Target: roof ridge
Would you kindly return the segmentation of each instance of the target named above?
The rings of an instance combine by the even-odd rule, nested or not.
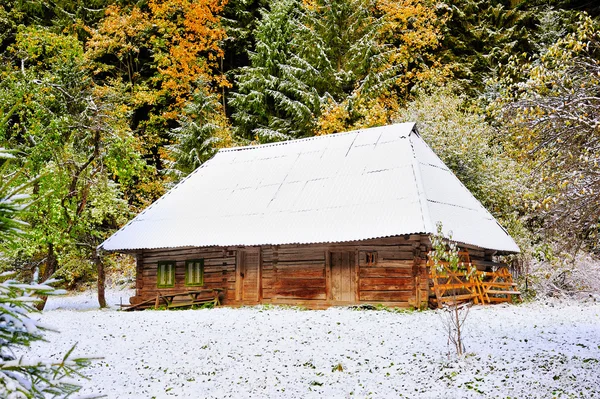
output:
[[[294,144],[296,143],[310,141],[324,139],[331,139],[347,135],[360,133],[374,129],[401,125],[412,124],[413,126],[411,133],[414,129],[415,122],[402,122],[389,125],[379,126],[357,129],[351,131],[326,134],[288,140],[279,141],[270,143],[259,144],[243,146],[226,148],[219,149],[218,152],[231,152],[271,147]]]
[[[417,157],[412,140],[409,140],[411,150],[413,155],[411,161],[415,183],[417,187],[417,191],[423,224],[424,230],[428,232],[428,233],[435,232],[429,211],[427,195],[426,197],[424,186],[420,168],[420,163]],[[415,125],[410,132],[415,132],[415,136],[423,141]]]

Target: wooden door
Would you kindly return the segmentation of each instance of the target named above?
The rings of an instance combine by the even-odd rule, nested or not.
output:
[[[353,252],[345,251],[343,252],[330,252],[330,263],[331,271],[330,275],[331,281],[331,300],[338,302],[355,302],[355,253]]]
[[[239,262],[239,270],[238,277],[240,281],[238,286],[240,291],[239,299],[243,301],[259,301],[259,249],[245,249],[245,250],[237,251],[240,257]]]

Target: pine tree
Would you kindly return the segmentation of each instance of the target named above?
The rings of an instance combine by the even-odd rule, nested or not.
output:
[[[479,0],[444,0],[439,12],[447,19],[444,29],[444,36],[440,56],[443,63],[452,66],[455,79],[461,83],[463,90],[472,96],[477,94],[483,87],[486,79],[492,77],[497,66],[502,63],[506,63],[511,56],[516,56],[523,60],[534,52],[533,45],[529,32],[534,29],[536,23],[533,13],[509,6],[500,0],[489,1]]]
[[[384,86],[382,82],[390,83],[389,78],[395,76],[396,69],[387,66],[382,35],[385,17],[375,15],[376,2],[367,0],[316,0],[309,2],[305,2],[306,6],[299,18],[299,32],[292,43],[299,68],[296,74],[302,81],[308,82],[317,91],[322,104],[334,102],[339,103],[350,99],[349,109],[352,109],[352,103],[358,96],[364,99],[376,97]]]
[[[256,51],[250,55],[251,66],[242,69],[236,77],[237,92],[232,94],[230,104],[234,109],[233,117],[238,133],[246,138],[258,138],[264,141],[277,140],[332,132],[359,125],[368,126],[389,122],[390,110],[397,107],[396,92],[406,93],[409,86],[424,77],[423,70],[434,64],[430,59],[431,51],[439,45],[439,24],[433,11],[426,0],[403,0],[399,3],[385,0],[281,0],[273,5],[271,11],[263,11],[263,18],[256,31]]]
[[[218,96],[213,93],[209,93],[207,88],[202,87],[194,93],[193,98],[184,109],[184,113],[179,122],[180,126],[172,130],[172,137],[176,143],[169,147],[174,160],[170,168],[175,174],[179,178],[190,173],[214,155],[218,148],[230,146],[232,140],[230,130],[226,122]]]
[[[232,94],[230,104],[235,110],[232,116],[240,135],[248,139],[256,138],[267,141],[314,135],[317,121],[323,109],[333,103],[347,102],[352,108],[352,98],[371,96],[376,96],[383,87],[381,83],[393,76],[393,69],[386,67],[385,46],[380,40],[384,20],[374,14],[375,3],[365,0],[328,0],[302,3],[295,0],[281,0],[273,5],[271,11],[262,11],[263,18],[256,31],[256,51],[250,55],[251,66],[240,70],[236,78],[238,92]]]
[[[256,50],[250,54],[251,66],[242,68],[236,76],[237,93],[232,93],[230,104],[234,109],[232,116],[239,136],[248,139],[259,139],[263,141],[273,141],[308,135],[312,129],[314,113],[319,109],[319,100],[314,91],[295,76],[294,66],[290,63],[293,53],[291,43],[297,33],[297,16],[302,6],[298,0],[280,0],[272,5],[271,11],[261,10],[262,18],[256,30]]]

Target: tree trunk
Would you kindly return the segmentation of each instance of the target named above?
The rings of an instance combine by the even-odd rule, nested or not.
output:
[[[48,250],[45,264],[42,268],[40,275],[40,283],[45,283],[55,272],[57,268],[57,260],[55,252],[53,243],[49,243],[47,250]],[[48,296],[42,295],[39,302],[35,305],[38,310],[43,310],[45,306]]]
[[[100,308],[106,308],[107,306],[105,296],[105,271],[101,256],[99,251],[96,248],[94,251],[94,259],[96,264],[97,270],[97,280],[98,300]]]

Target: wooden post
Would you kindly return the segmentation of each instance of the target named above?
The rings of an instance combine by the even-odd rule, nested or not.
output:
[[[241,301],[242,295],[242,273],[243,259],[244,253],[239,247],[236,252],[236,283],[235,281],[236,290],[235,295],[236,301]]]
[[[144,283],[143,282],[143,269],[144,257],[143,250],[135,255],[136,261],[136,296],[142,296],[143,294]]]
[[[355,251],[355,269],[354,282],[355,302],[358,303],[360,302],[359,287],[359,277],[360,279],[359,270],[359,252],[358,247]]]
[[[328,303],[331,299],[331,253],[329,250],[325,250],[325,266],[326,288],[326,300]]]
[[[262,292],[262,246],[258,246],[258,257],[257,284],[257,300],[259,303],[262,302],[263,297]]]

